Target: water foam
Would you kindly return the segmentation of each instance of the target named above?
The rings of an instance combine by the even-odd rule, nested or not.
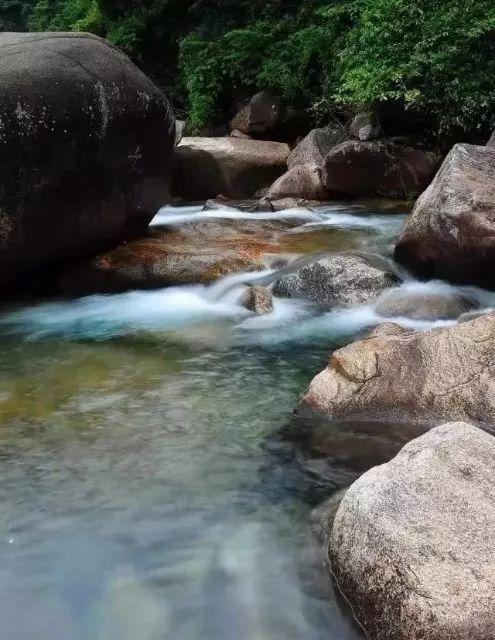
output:
[[[152,221],[151,226],[177,226],[211,220],[235,220],[239,221],[248,220],[266,221],[281,220],[291,220],[310,221],[317,222],[322,219],[319,215],[306,209],[289,209],[278,212],[249,212],[241,211],[230,208],[204,211],[200,209],[192,207],[185,211],[182,208],[175,210],[171,206],[160,210],[157,215]]]

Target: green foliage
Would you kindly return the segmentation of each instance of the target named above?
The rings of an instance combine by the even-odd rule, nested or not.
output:
[[[29,28],[33,31],[87,31],[98,34],[104,33],[104,23],[98,0],[59,0],[54,2],[53,0],[39,0],[34,4],[29,21]]]
[[[180,67],[190,106],[190,118],[192,127],[198,129],[220,112],[222,105],[227,103],[226,96],[240,96],[252,93],[260,88],[270,88],[279,92],[287,99],[303,106],[310,107],[332,92],[339,47],[345,30],[344,25],[348,22],[350,2],[339,2],[339,11],[309,12],[306,4],[292,15],[283,14],[276,19],[251,22],[242,28],[228,30],[222,35],[213,38],[196,34],[187,37],[181,41]]]
[[[25,29],[27,26],[27,21],[32,8],[32,3],[28,0],[0,0],[0,31],[14,31],[17,29]]]
[[[0,29],[65,30],[89,31],[103,36],[124,50],[168,92],[177,107],[186,109],[193,128],[197,129],[231,114],[234,101],[262,88],[272,88],[292,102],[325,116],[334,109],[370,108],[385,102],[394,101],[426,114],[433,130],[445,134],[460,130],[468,132],[495,124],[495,0],[271,0],[127,0],[0,0]]]
[[[346,46],[341,53],[341,74],[336,97],[344,103],[374,104],[388,100],[401,100],[410,108],[420,109],[430,115],[437,129],[444,132],[454,129],[472,130],[494,120],[495,108],[495,2],[489,0],[363,0],[358,19],[348,35]]]

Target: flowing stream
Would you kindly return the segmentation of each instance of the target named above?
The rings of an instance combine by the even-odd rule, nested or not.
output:
[[[368,440],[343,431],[323,448],[318,439],[288,438],[283,434],[305,430],[290,414],[311,378],[325,366],[329,352],[381,321],[371,305],[324,313],[301,301],[276,299],[273,314],[256,317],[239,304],[246,282],[273,276],[272,272],[232,276],[209,287],[197,285],[34,304],[3,309],[0,319],[0,515],[0,639],[17,640],[348,640],[360,638],[349,615],[335,597],[310,526],[312,509],[322,500],[337,493],[382,456],[387,447],[382,433]],[[295,232],[351,228],[361,234],[364,249],[387,256],[404,216],[333,207],[308,214]],[[161,211],[154,224],[185,224],[198,216],[220,216],[187,209]],[[494,306],[493,295],[473,289],[466,292],[483,308]],[[445,283],[418,283],[405,279],[404,288],[449,288]],[[407,327],[422,328],[433,324],[401,320]],[[226,211],[220,217],[250,215]]]

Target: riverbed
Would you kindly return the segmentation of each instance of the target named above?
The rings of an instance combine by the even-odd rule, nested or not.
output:
[[[276,299],[273,313],[258,318],[240,305],[245,282],[266,278],[269,272],[231,276],[210,286],[194,285],[61,300],[40,300],[4,308],[0,317],[0,505],[0,637],[15,640],[357,640],[360,636],[349,614],[335,596],[311,524],[312,509],[347,486],[368,467],[380,461],[387,449],[350,432],[321,446],[319,439],[303,437],[307,426],[291,414],[311,378],[325,366],[330,352],[381,321],[370,306],[324,312],[301,301]],[[334,206],[304,219],[296,233],[327,234],[348,230],[359,234],[362,248],[387,258],[405,215]],[[186,224],[199,215],[197,208],[162,211],[154,224]],[[481,307],[491,306],[492,298],[477,290]],[[402,321],[409,328],[425,328],[432,324]],[[402,286],[449,286],[438,283],[423,285],[407,280]]]

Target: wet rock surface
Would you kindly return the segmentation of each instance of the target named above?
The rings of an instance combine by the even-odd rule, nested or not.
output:
[[[274,294],[283,297],[306,299],[328,308],[339,308],[374,302],[383,291],[397,283],[397,279],[393,273],[371,263],[365,258],[357,255],[345,254],[337,254],[319,260],[306,266],[276,282],[274,286]]]
[[[259,315],[265,315],[273,311],[273,297],[269,289],[263,286],[258,286],[257,285],[249,287],[242,300],[242,304],[249,310]]]
[[[291,255],[281,253],[276,238],[282,228],[267,221],[262,224],[249,221],[238,221],[228,225],[221,220],[217,223],[210,221],[186,225],[180,229],[154,230],[145,237],[131,241],[75,269],[59,279],[59,287],[65,291],[115,291],[138,287],[148,288],[184,284],[209,284],[224,276],[234,273],[262,270],[271,266],[285,264]]]
[[[368,638],[376,640],[492,640],[495,636],[493,613],[495,606],[495,588],[493,581],[495,566],[495,438],[467,423],[452,423],[437,428],[406,445],[392,461],[368,472],[353,484],[344,497],[333,521],[326,521],[323,525],[330,534],[329,555],[332,573]]]
[[[382,295],[375,306],[375,312],[384,317],[403,317],[421,321],[450,320],[455,319],[473,309],[474,304],[460,293],[450,289],[436,291],[426,286],[418,285],[392,290]]]

